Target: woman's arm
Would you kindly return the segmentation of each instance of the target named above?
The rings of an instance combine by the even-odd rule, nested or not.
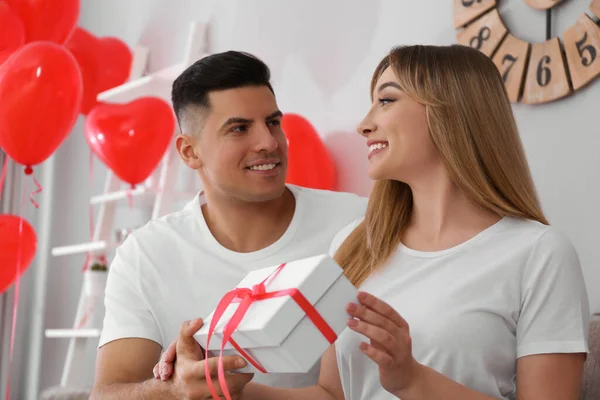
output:
[[[522,357],[517,360],[517,400],[542,399],[555,400],[577,400],[579,397],[585,360],[585,354],[581,353],[574,353],[570,354],[541,354]]]
[[[329,347],[327,351],[323,354],[321,361],[321,368],[319,380],[317,385],[312,387],[297,389],[282,389],[269,387],[257,384],[249,383],[244,390],[244,400],[279,400],[283,399],[290,400],[344,400],[344,396],[338,369],[335,348],[335,344]]]
[[[523,357],[517,360],[517,400],[577,400],[579,396],[585,358],[584,354],[578,353],[571,354],[542,354]],[[414,385],[407,387],[405,391],[394,394],[403,400],[416,400],[440,398],[447,400],[487,400],[492,398],[470,389],[423,365]]]

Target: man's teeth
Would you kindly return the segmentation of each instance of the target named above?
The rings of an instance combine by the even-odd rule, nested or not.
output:
[[[374,151],[374,150],[386,148],[389,145],[386,143],[376,143],[378,144],[373,144],[369,146],[369,151]]]
[[[277,164],[261,164],[263,165],[259,165],[251,166],[250,169],[253,170],[261,170],[259,171],[271,170],[276,167]]]

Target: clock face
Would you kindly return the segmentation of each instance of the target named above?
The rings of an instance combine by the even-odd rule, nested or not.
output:
[[[600,74],[600,26],[584,11],[576,22],[559,37],[553,37],[541,43],[528,43],[511,34],[503,23],[497,7],[496,0],[455,0],[454,9],[454,25],[457,30],[458,43],[475,48],[485,54],[493,60],[502,75],[510,100],[527,104],[539,104],[554,101],[569,95],[596,79]],[[540,10],[549,10],[563,0],[523,0],[530,6]],[[600,0],[592,0],[588,11],[600,19]]]

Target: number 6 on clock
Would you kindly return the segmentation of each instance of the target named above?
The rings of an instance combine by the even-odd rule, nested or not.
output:
[[[531,46],[531,55],[528,66],[526,79],[522,102],[526,104],[537,104],[544,103],[556,100],[568,95],[571,91],[561,50],[559,39],[556,37],[543,43],[536,43]]]

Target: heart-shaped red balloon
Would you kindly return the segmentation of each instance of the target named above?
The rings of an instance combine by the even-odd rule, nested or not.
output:
[[[18,276],[24,272],[30,265],[36,253],[37,241],[37,236],[32,226],[24,219],[15,215],[0,215],[0,293],[4,292],[7,288],[11,286]]]
[[[75,56],[82,72],[83,84],[83,99],[80,112],[86,116],[98,103],[96,98],[99,93],[123,84],[129,77],[133,57],[129,47],[119,39],[111,37],[99,38],[78,26],[65,45],[70,52]]]
[[[78,22],[80,10],[80,0],[5,0],[10,7],[20,18],[25,28],[25,37],[26,43],[38,41],[51,41],[59,44],[63,44],[73,32]]]
[[[337,184],[337,176],[335,163],[328,150],[321,140],[317,132],[310,122],[301,116],[294,114],[284,114],[282,121],[282,128],[285,133],[288,140],[288,165],[286,182],[292,184],[305,187],[328,190],[336,190]]]
[[[25,43],[25,30],[21,20],[16,13],[14,13],[4,1],[0,0],[0,65],[18,49]]]
[[[86,119],[85,132],[87,142],[97,156],[122,180],[134,186],[146,180],[154,170],[164,155],[173,136],[175,125],[175,119],[171,106],[160,98],[152,97],[144,97],[127,104],[101,104],[92,110]]]
[[[52,154],[69,134],[78,117],[82,93],[81,73],[73,55],[61,45],[46,41],[27,44],[15,52],[0,68],[0,145],[13,160],[29,168],[42,162]]]

